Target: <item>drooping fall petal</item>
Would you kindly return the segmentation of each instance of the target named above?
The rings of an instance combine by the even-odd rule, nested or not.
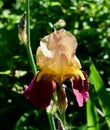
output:
[[[75,76],[71,78],[72,88],[74,94],[76,98],[77,102],[80,107],[82,107],[85,101],[86,102],[87,101],[89,96],[88,89],[89,85],[88,78],[86,72],[83,71],[83,74],[85,78],[85,80],[82,80],[80,76],[76,74]]]
[[[32,104],[36,106],[36,108],[42,109],[47,107],[49,105],[53,95],[53,92],[56,87],[56,83],[53,81],[52,81],[51,77],[47,76],[48,75],[43,75],[40,80],[40,81],[37,82],[37,80],[36,82],[38,74],[31,82],[29,86],[27,87],[29,88],[26,88],[23,94],[28,98],[26,99],[29,99],[32,103]]]

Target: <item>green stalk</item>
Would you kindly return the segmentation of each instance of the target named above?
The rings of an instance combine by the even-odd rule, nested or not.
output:
[[[32,71],[35,77],[37,70],[37,68],[33,57],[32,50],[30,44],[26,45],[26,47],[29,59]]]
[[[27,26],[26,30],[27,28],[26,32],[27,30],[27,45],[26,46],[29,59],[32,70],[33,74],[36,75],[37,70],[33,56],[31,47],[30,34],[30,9],[29,0],[26,0],[26,4],[27,10],[26,9],[27,14],[26,12],[27,15],[26,20],[27,18],[26,22],[27,22],[26,26]]]
[[[26,24],[27,28],[26,27],[27,31],[26,29],[27,33],[27,42],[29,46],[31,44],[30,39],[30,9],[29,0],[26,0],[26,5],[27,9],[26,10],[27,14],[26,12],[27,18],[26,16],[27,26]]]
[[[30,36],[30,9],[29,0],[26,0],[26,5],[27,9],[26,10],[27,14],[26,12],[27,16],[26,18],[27,18],[26,22],[27,20],[27,26],[26,24],[27,28],[26,27],[27,30],[27,45],[26,46],[29,59],[33,74],[36,75],[37,70],[35,62],[33,56],[31,47]],[[46,111],[48,116],[50,126],[50,130],[56,130],[55,125],[54,119],[52,114],[51,114]]]
[[[50,126],[50,130],[56,130],[56,128],[53,115],[47,112],[47,115],[49,120]]]

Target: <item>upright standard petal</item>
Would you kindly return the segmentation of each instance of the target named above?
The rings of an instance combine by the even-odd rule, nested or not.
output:
[[[23,94],[24,95],[32,102],[32,104],[36,106],[36,108],[42,109],[47,107],[49,105],[52,98],[53,93],[55,88],[56,88],[56,83],[53,81],[52,81],[51,77],[47,76],[48,75],[43,75],[40,80],[40,81],[37,82],[36,79],[37,81],[37,77],[39,74],[35,77],[33,78],[35,79],[33,79],[28,87],[29,88],[26,88]]]
[[[82,80],[80,76],[79,75],[75,75],[75,76],[71,78],[72,88],[74,94],[76,98],[77,102],[80,107],[82,107],[85,101],[86,102],[87,101],[89,96],[88,89],[89,85],[88,78],[86,72],[83,71],[83,74],[85,78],[85,80]]]
[[[37,52],[37,56],[36,54],[37,59],[37,63],[39,66],[42,73],[48,74],[52,76],[53,76],[54,80],[60,84],[69,76],[73,75],[77,73],[78,74],[83,78],[85,78],[80,70],[81,66],[79,61],[75,54],[77,46],[77,42],[75,37],[71,34],[67,32],[63,29],[62,29],[58,31],[55,30],[54,32],[47,36],[42,39],[40,43],[40,47],[38,47]]]

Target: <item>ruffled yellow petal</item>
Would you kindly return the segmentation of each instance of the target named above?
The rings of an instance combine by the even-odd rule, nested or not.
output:
[[[41,75],[43,74],[47,74],[52,76],[54,80],[60,84],[68,77],[73,75],[77,73],[78,74],[80,75],[83,80],[84,78],[83,74],[80,70],[81,66],[79,61],[75,54],[77,46],[77,42],[75,37],[71,34],[67,32],[63,29],[62,29],[58,31],[55,31],[49,35],[44,37],[41,41],[40,44],[40,45],[37,50],[37,63],[39,66],[41,70]]]

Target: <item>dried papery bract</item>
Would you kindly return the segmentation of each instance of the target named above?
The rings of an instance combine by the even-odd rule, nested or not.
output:
[[[58,106],[60,113],[64,113],[68,105],[67,96],[66,98],[65,87],[64,89],[61,85],[61,87],[57,87],[57,92],[58,102]]]

